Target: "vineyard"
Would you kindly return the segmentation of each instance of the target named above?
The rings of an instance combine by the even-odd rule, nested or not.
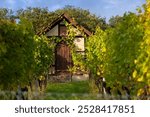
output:
[[[31,93],[33,91],[38,90],[42,96],[47,93],[60,93],[59,91],[63,92],[60,88],[64,89],[64,93],[70,93],[74,91],[76,93],[92,95],[91,99],[99,99],[92,97],[99,94],[104,98],[106,94],[113,96],[118,98],[116,99],[123,99],[122,97],[124,96],[128,97],[124,99],[149,99],[150,99],[150,2],[147,2],[143,7],[137,9],[138,13],[126,13],[112,26],[108,24],[104,26],[92,27],[91,29],[94,33],[90,36],[86,37],[86,52],[85,56],[76,53],[74,50],[76,48],[73,44],[74,34],[71,30],[69,25],[67,24],[69,30],[68,35],[66,40],[72,49],[72,58],[74,66],[69,69],[72,74],[78,70],[84,72],[89,73],[89,82],[82,82],[78,84],[72,82],[72,84],[66,84],[66,86],[70,87],[70,92],[65,91],[66,87],[60,83],[62,87],[56,86],[60,84],[50,83],[48,74],[49,72],[49,67],[53,65],[55,56],[54,53],[56,45],[54,42],[58,42],[58,38],[51,37],[49,38],[44,35],[37,35],[35,24],[35,22],[28,21],[28,19],[21,16],[19,18],[19,22],[17,23],[11,18],[4,17],[3,12],[0,12],[0,71],[0,92],[6,91],[7,92],[11,92],[14,96],[19,87]],[[76,98],[67,98],[70,99],[83,99],[79,94]],[[50,97],[45,96],[41,98],[48,99],[54,99],[56,98]],[[0,99],[7,99],[2,96],[2,93],[0,93]],[[33,84],[36,85],[36,84],[41,88],[37,89]],[[35,97],[29,99],[40,99]],[[82,87],[79,89],[75,86]],[[39,84],[34,82],[39,81]],[[11,99],[15,99],[14,97],[9,98]],[[58,87],[53,89],[52,87]],[[95,28],[95,31],[92,29]],[[85,99],[89,99],[86,97]]]

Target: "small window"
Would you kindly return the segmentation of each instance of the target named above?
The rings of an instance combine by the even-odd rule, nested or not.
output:
[[[60,36],[66,36],[67,32],[67,27],[64,25],[60,25]]]

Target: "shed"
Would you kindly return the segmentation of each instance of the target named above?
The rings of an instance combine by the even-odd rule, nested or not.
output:
[[[38,33],[40,36],[40,34],[44,34],[48,37],[55,37],[53,36],[59,37],[61,38],[66,36],[67,30],[67,26],[66,28],[65,22],[66,22],[72,26],[76,33],[75,34],[74,44],[76,45],[78,49],[75,51],[78,53],[84,54],[85,52],[85,41],[84,35],[89,36],[91,35],[91,32],[82,26],[79,26],[77,22],[73,19],[68,16],[68,15],[64,13],[64,14],[61,15],[46,27],[45,27],[43,31]],[[66,72],[67,72],[69,67],[71,67],[73,65],[72,60],[70,48],[65,41],[64,42],[63,40],[58,43],[55,49],[55,61],[53,70],[56,71],[53,73]]]

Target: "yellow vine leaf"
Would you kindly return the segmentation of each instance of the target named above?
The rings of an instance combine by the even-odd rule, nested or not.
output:
[[[144,79],[144,77],[142,76],[137,79],[138,82],[142,82]]]
[[[144,90],[142,88],[138,90],[137,96],[139,96],[144,93]]]
[[[137,71],[135,69],[132,75],[134,79],[135,77],[136,79],[137,73]]]

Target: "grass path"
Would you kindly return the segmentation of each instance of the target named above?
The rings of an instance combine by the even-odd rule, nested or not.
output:
[[[89,96],[89,85],[88,81],[81,81],[79,82],[60,83],[52,83],[48,84],[46,91],[46,98],[44,99],[51,99],[55,100],[54,99],[58,100],[60,99],[64,100],[79,99],[87,99],[91,98]]]

